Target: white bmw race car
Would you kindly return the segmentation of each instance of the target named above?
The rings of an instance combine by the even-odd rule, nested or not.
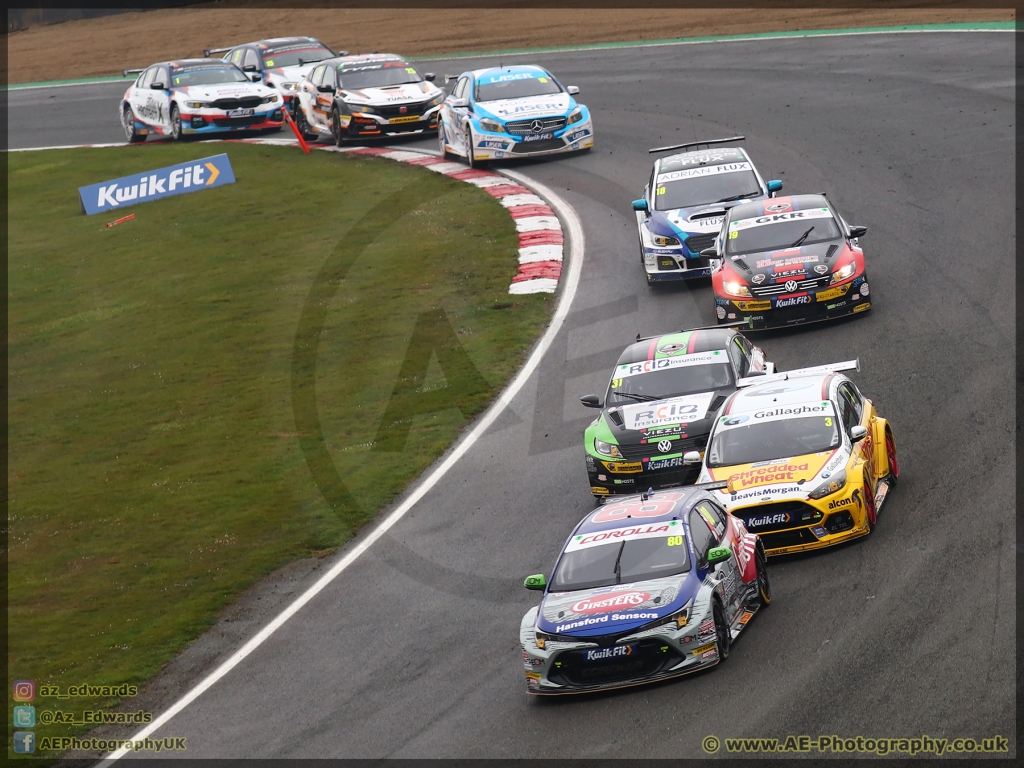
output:
[[[248,75],[235,65],[219,59],[186,59],[155,64],[143,70],[124,70],[123,75],[138,74],[137,80],[126,90],[119,106],[119,114],[128,142],[144,142],[149,134],[166,135],[176,140],[186,135],[252,130],[278,131],[283,126],[282,99],[275,90],[253,80],[260,80],[258,75]]]
[[[459,154],[472,166],[478,162],[496,159],[554,154],[592,148],[594,141],[593,126],[588,108],[572,98],[580,91],[574,86],[564,87],[549,71],[537,66],[517,66],[469,71],[459,76],[455,86],[443,105],[438,133],[439,147],[443,155]]]
[[[286,107],[294,114],[295,104],[293,97],[306,74],[319,62],[348,52],[336,53],[320,41],[311,37],[288,37],[262,40],[233,46],[205,50],[203,55],[208,57],[213,54],[224,54],[223,58],[239,67],[247,73],[259,73],[266,85],[275,88],[281,96]]]
[[[302,80],[297,91],[298,106],[295,112],[295,122],[306,138],[329,137],[339,146],[346,139],[370,138],[398,134],[418,133],[436,129],[438,112],[444,97],[443,91],[433,84],[434,73],[422,74],[404,58],[393,54],[368,54],[333,58],[320,63]]]

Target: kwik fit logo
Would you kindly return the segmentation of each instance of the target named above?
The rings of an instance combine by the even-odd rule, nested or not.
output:
[[[82,206],[86,214],[91,215],[125,207],[138,203],[169,196],[190,193],[235,182],[228,155],[222,154],[166,167],[79,188]]]

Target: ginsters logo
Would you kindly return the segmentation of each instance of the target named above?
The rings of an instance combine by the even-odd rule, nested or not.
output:
[[[805,472],[810,468],[808,463],[800,464],[778,464],[762,467],[731,475],[728,480],[730,493],[736,488],[741,489],[764,483],[776,483],[786,481],[793,481],[795,473]]]
[[[638,606],[650,599],[651,594],[640,591],[625,591],[615,593],[592,596],[575,603],[569,608],[572,613],[584,615],[608,613]]]

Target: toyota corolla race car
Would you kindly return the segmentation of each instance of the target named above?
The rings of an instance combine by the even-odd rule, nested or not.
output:
[[[708,145],[706,149],[687,151],[657,160],[642,198],[632,203],[637,223],[641,257],[648,283],[710,276],[712,269],[710,260],[700,252],[713,245],[722,225],[726,211],[741,202],[769,198],[782,189],[783,183],[777,180],[765,182],[744,149],[737,147],[712,148],[711,145],[743,140],[742,136],[698,142],[651,149],[650,153]]]
[[[637,341],[622,352],[611,378],[603,405],[595,394],[580,398],[584,406],[604,409],[584,433],[585,460],[592,493],[598,497],[635,492],[646,487],[657,489],[693,483],[699,473],[699,467],[683,465],[683,454],[692,450],[703,451],[718,408],[736,388],[736,380],[774,372],[774,364],[765,360],[763,351],[733,329],[715,328],[686,331]]]
[[[276,88],[286,107],[294,114],[293,96],[298,89],[300,82],[316,63],[348,52],[337,54],[317,39],[309,37],[287,37],[263,40],[234,46],[204,50],[204,56],[208,57],[213,54],[223,54],[224,59],[233,63],[246,72],[259,73],[265,85]]]
[[[563,547],[549,582],[542,573],[526,578],[525,587],[545,591],[541,604],[527,612],[521,623],[520,638],[528,694],[566,694],[627,686],[681,675],[714,666],[728,657],[731,644],[758,610],[772,602],[764,549],[739,520],[726,514],[708,491],[692,487],[679,490],[634,496],[597,509],[579,523]]]
[[[236,66],[220,59],[188,59],[155,64],[144,70],[123,70],[124,75],[139,73],[137,79],[125,92],[119,107],[119,114],[128,142],[143,142],[149,134],[167,135],[176,140],[186,135],[246,130],[278,131],[283,124],[282,99],[276,91],[252,79]]]
[[[433,84],[434,73],[421,74],[407,60],[393,54],[370,54],[333,58],[319,64],[300,82],[297,92],[299,104],[295,114],[296,124],[306,137],[324,136],[332,138],[339,146],[344,140],[397,134],[416,133],[436,129],[438,112],[445,93]]]
[[[753,329],[775,328],[845,316],[871,309],[863,252],[857,240],[867,232],[866,227],[848,225],[824,195],[797,195],[748,203],[729,210],[716,246],[701,252],[719,260],[711,276],[716,298],[716,312],[720,323],[742,318]]]
[[[448,158],[452,153],[464,157],[471,167],[479,162],[496,159],[554,154],[592,148],[594,139],[589,110],[572,97],[580,92],[576,86],[564,87],[549,71],[537,66],[517,66],[469,71],[459,76],[441,111],[438,138],[441,154]]]
[[[873,530],[883,504],[897,481],[899,472],[892,428],[854,383],[838,371],[860,369],[857,360],[741,381],[742,388],[729,398],[718,417],[703,460],[700,482],[726,482],[726,487],[715,492],[732,515],[743,520],[748,529],[759,534],[769,556],[825,547],[869,534]],[[700,462],[695,452],[685,456],[686,461]]]

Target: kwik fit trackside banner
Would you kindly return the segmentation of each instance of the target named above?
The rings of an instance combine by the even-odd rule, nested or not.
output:
[[[235,182],[228,154],[214,156],[78,188],[84,212],[89,215],[107,212],[150,200],[203,190]]]

